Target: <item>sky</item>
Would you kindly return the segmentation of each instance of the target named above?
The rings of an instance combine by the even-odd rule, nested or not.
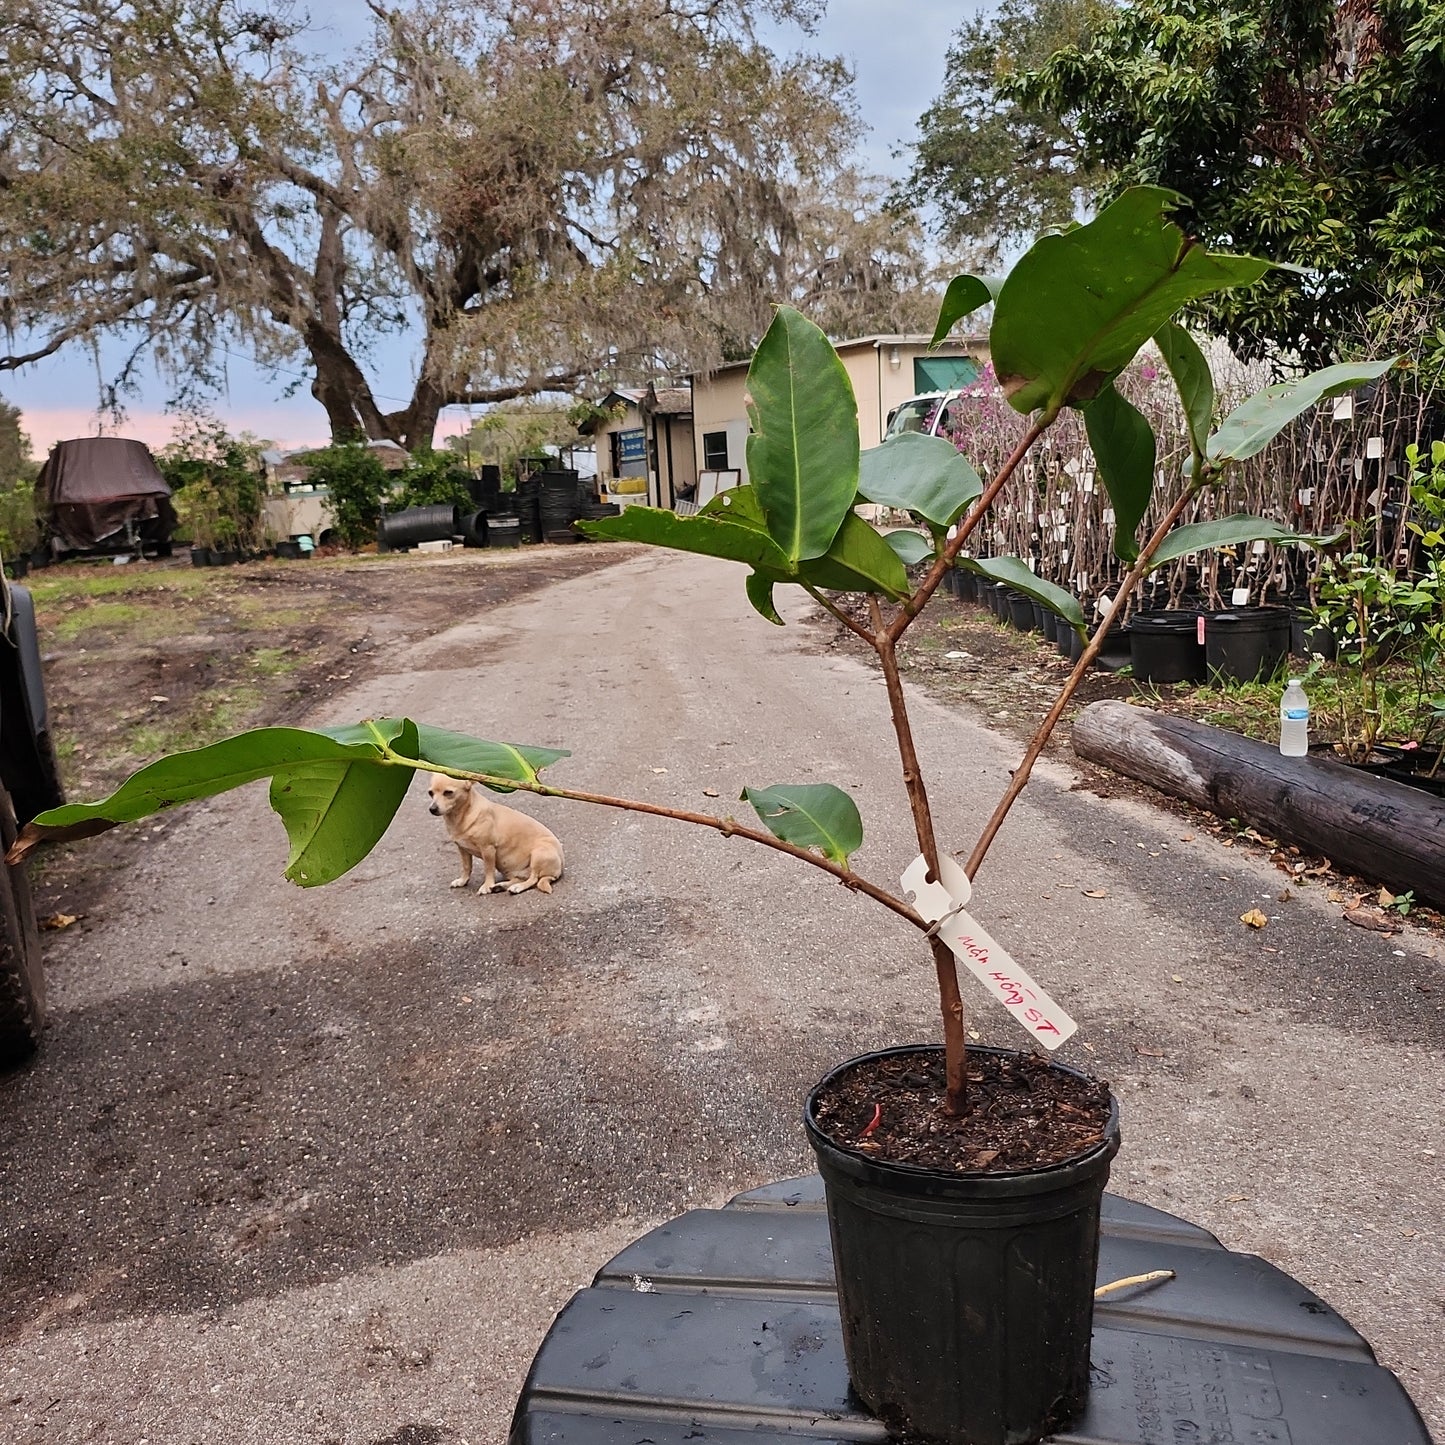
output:
[[[857,73],[855,92],[868,132],[859,150],[866,169],[890,177],[901,174],[908,164],[894,153],[914,136],[918,117],[939,92],[948,42],[961,20],[985,7],[981,0],[899,0],[886,5],[877,0],[829,0],[828,11],[814,38],[794,40],[820,52],[845,56]],[[19,373],[0,373],[0,398],[20,407],[34,455],[42,458],[56,440],[93,434],[103,428],[159,446],[170,440],[176,419],[165,412],[169,387],[148,373],[139,395],[127,400],[127,420],[118,428],[95,412],[99,383],[95,359],[83,346],[73,346]],[[287,378],[275,379],[249,363],[242,354],[226,358],[227,390],[215,398],[213,408],[232,433],[249,432],[285,447],[312,445],[327,440],[326,418],[304,383],[295,397],[282,396]],[[314,0],[308,8],[323,37],[334,36],[339,49],[362,35],[366,10],[364,0]],[[410,361],[398,343],[396,362],[375,381],[378,391],[408,392]],[[444,415],[437,437],[466,429],[467,415],[458,408]]]

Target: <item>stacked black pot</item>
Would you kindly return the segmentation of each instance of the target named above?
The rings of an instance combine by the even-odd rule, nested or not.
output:
[[[579,541],[580,537],[573,527],[580,515],[581,499],[577,472],[568,468],[538,472],[536,478],[539,488],[539,516],[542,535],[549,542],[569,543]]]

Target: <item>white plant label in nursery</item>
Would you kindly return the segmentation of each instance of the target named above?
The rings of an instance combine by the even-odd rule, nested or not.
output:
[[[900,877],[903,888],[912,895],[918,912],[932,924],[944,920],[937,932],[959,960],[1008,1011],[1047,1049],[1054,1050],[1075,1033],[1077,1025],[988,932],[964,909],[972,894],[971,883],[963,869],[951,858],[940,857],[940,881],[928,883],[926,859],[920,854]]]

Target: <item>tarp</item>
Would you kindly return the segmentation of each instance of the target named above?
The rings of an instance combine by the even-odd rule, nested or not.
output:
[[[38,511],[54,535],[71,551],[134,540],[168,541],[174,522],[170,488],[161,475],[148,448],[140,441],[113,437],[88,437],[55,443],[35,483]],[[126,528],[128,523],[136,523],[133,538]]]
[[[915,393],[955,390],[969,385],[979,376],[979,364],[970,357],[953,357],[932,356],[913,358]]]

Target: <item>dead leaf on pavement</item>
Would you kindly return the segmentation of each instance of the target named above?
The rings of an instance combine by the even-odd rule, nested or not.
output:
[[[1277,896],[1277,900],[1281,902],[1286,902],[1291,900],[1294,896],[1291,889],[1285,887]]]
[[[719,796],[718,790],[713,788],[704,788],[703,791],[704,796],[715,798]]]
[[[39,926],[42,930],[55,931],[62,930],[71,926],[77,922],[80,915],[73,915],[57,912],[40,921]]]
[[[1396,897],[1387,887],[1381,887],[1377,896],[1377,902],[1380,908],[1388,908],[1395,903]]]
[[[1383,933],[1395,933],[1401,931],[1401,924],[1380,910],[1367,907],[1356,907],[1345,912],[1343,918],[1355,926]]]
[[[1095,889],[1091,890],[1083,890],[1083,896],[1090,898],[1099,899],[1108,897],[1107,890],[1101,889]]]
[[[1248,1202],[1251,1197],[1243,1194],[1232,1194],[1226,1197],[1222,1202],[1229,1203],[1233,1203]]]
[[[1141,1056],[1161,1059],[1167,1056],[1163,1050],[1152,1049],[1141,1045],[1135,1044],[1134,1049],[1135,1053]]]
[[[1256,929],[1261,929],[1267,926],[1269,920],[1265,914],[1257,908],[1253,908],[1240,916],[1240,921],[1250,927]]]

